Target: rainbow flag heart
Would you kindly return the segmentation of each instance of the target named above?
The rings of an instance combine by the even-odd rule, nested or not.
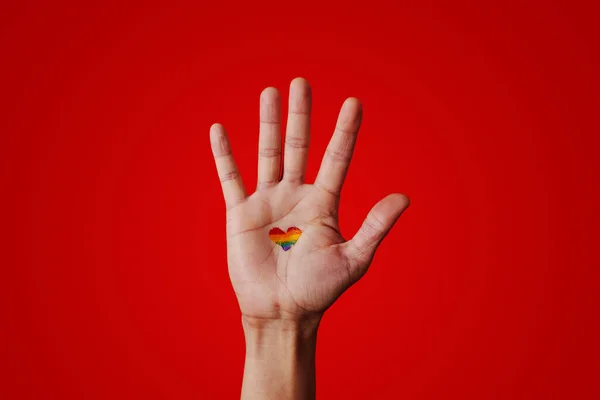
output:
[[[299,228],[295,227],[291,227],[285,232],[279,228],[272,228],[269,232],[269,236],[271,240],[282,247],[284,251],[288,250],[296,243],[302,232]]]

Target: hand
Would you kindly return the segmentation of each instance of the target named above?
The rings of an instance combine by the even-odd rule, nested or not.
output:
[[[291,82],[282,177],[281,172],[281,107],[279,94],[275,88],[266,88],[260,96],[260,121],[258,179],[257,190],[248,197],[234,161],[226,133],[222,125],[214,124],[210,132],[212,148],[227,207],[227,240],[229,273],[244,319],[257,321],[319,319],[322,314],[343,292],[364,275],[379,244],[408,205],[408,198],[400,194],[389,195],[375,205],[354,237],[347,242],[341,235],[338,224],[338,212],[339,197],[353,151],[362,116],[362,106],[356,98],[348,98],[342,106],[334,133],[325,154],[317,177],[313,185],[304,183],[308,151],[311,102],[311,90],[306,80],[298,77]],[[298,227],[302,232],[296,243],[287,251],[270,239],[269,231],[276,227],[284,231],[291,227]]]

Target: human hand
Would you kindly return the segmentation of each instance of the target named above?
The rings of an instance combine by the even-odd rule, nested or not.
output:
[[[409,204],[408,198],[401,194],[389,195],[375,205],[354,237],[347,241],[341,235],[338,224],[339,197],[353,151],[362,116],[362,107],[357,98],[348,98],[341,108],[334,133],[325,153],[317,178],[313,185],[304,183],[308,151],[311,103],[311,90],[306,80],[297,77],[290,85],[289,105],[283,162],[283,173],[281,177],[281,103],[279,94],[275,88],[266,88],[260,96],[260,118],[258,182],[256,191],[248,197],[234,161],[226,132],[220,124],[214,124],[210,129],[211,144],[227,208],[227,247],[229,273],[243,317],[248,321],[299,321],[305,319],[319,319],[323,312],[348,288],[365,274],[379,244]],[[296,243],[287,250],[270,239],[269,232],[275,227],[284,231],[295,226],[302,231]]]

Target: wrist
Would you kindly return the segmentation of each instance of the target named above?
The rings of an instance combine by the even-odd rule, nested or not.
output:
[[[309,340],[316,336],[322,315],[318,314],[300,317],[292,319],[288,318],[279,318],[275,319],[271,318],[254,317],[245,315],[242,315],[242,324],[246,339],[263,339],[288,338],[296,338],[299,340]]]
[[[242,390],[242,399],[251,398],[250,393],[261,392],[263,398],[298,399],[315,399],[315,361],[317,332],[321,315],[298,319],[271,319],[242,316],[242,321],[246,342],[246,357]]]
[[[315,352],[317,332],[321,317],[320,315],[297,319],[274,319],[251,317],[242,315],[242,322],[246,343],[246,356],[263,358],[267,354],[278,354],[281,356],[287,353],[291,357],[296,356],[298,352],[305,353]]]

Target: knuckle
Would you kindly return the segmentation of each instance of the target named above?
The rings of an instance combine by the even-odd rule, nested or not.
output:
[[[310,111],[306,109],[308,108],[306,104],[304,103],[300,103],[296,105],[295,104],[295,108],[289,110],[289,114],[293,115],[302,116],[310,116]]]
[[[237,179],[239,176],[239,172],[236,170],[232,170],[221,175],[220,178],[221,183],[225,183],[225,182]]]
[[[349,152],[343,150],[335,149],[329,149],[329,147],[326,151],[327,156],[331,158],[332,160],[340,162],[349,162],[351,158],[351,154],[349,154]]]
[[[296,185],[302,185],[304,181],[303,177],[302,176],[298,176],[296,177],[288,177],[286,180],[288,183]]]
[[[221,159],[219,158],[227,157],[232,155],[231,151],[220,151],[214,155],[215,159]]]
[[[261,157],[265,157],[269,158],[274,157],[279,157],[281,154],[281,149],[279,148],[262,148],[260,149],[259,150],[259,156]]]
[[[352,136],[353,136],[357,134],[357,130],[355,128],[353,123],[348,122],[345,122],[338,124],[335,129],[337,131],[345,135]]]
[[[273,117],[269,119],[264,119],[260,120],[260,124],[273,125],[279,125],[280,123],[281,122],[277,119]]]
[[[302,171],[296,170],[284,170],[283,179],[287,182],[293,184],[299,185],[303,184],[304,180],[304,174]]]
[[[380,237],[383,230],[383,223],[376,218],[372,216],[366,219],[361,230],[366,238],[370,240],[375,240]]]
[[[272,187],[278,184],[279,182],[279,180],[265,180],[258,182],[258,186],[257,184],[258,189],[264,189]]]
[[[298,149],[303,149],[308,148],[309,144],[309,140],[307,137],[297,136],[286,136],[285,142],[287,147]]]

